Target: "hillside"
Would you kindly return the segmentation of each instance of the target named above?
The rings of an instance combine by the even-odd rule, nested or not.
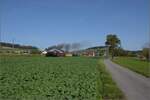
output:
[[[15,44],[3,42],[0,42],[0,53],[10,53],[23,54],[25,53],[30,54],[39,53],[40,52],[38,48],[34,46],[26,45]]]

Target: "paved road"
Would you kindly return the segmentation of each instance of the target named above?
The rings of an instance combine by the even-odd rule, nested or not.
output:
[[[105,66],[106,64],[106,69],[109,71],[112,76],[112,77],[117,84],[118,86],[123,92],[124,93],[127,100],[150,100],[150,78],[147,78],[128,69],[120,66],[119,65],[114,63],[107,59],[108,60],[104,60]]]

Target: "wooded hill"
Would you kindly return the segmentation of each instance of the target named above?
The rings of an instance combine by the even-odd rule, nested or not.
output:
[[[0,46],[3,47],[18,48],[19,49],[39,49],[37,47],[28,45],[29,46],[25,45],[15,44],[12,43],[0,42]]]
[[[40,54],[40,51],[37,47],[28,45],[23,45],[10,43],[2,42],[0,42],[0,53],[2,53],[3,55],[3,53],[18,54]]]

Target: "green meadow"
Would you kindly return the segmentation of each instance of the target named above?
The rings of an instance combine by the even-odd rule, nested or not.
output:
[[[143,75],[147,77],[150,77],[150,62],[146,61],[142,61],[138,59],[131,57],[118,57],[113,60],[114,62],[119,64],[127,68],[131,69],[131,70]]]

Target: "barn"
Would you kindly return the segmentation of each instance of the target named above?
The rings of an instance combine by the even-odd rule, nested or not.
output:
[[[63,50],[57,49],[51,49],[47,51],[46,56],[49,57],[64,57],[65,56],[65,52]]]

